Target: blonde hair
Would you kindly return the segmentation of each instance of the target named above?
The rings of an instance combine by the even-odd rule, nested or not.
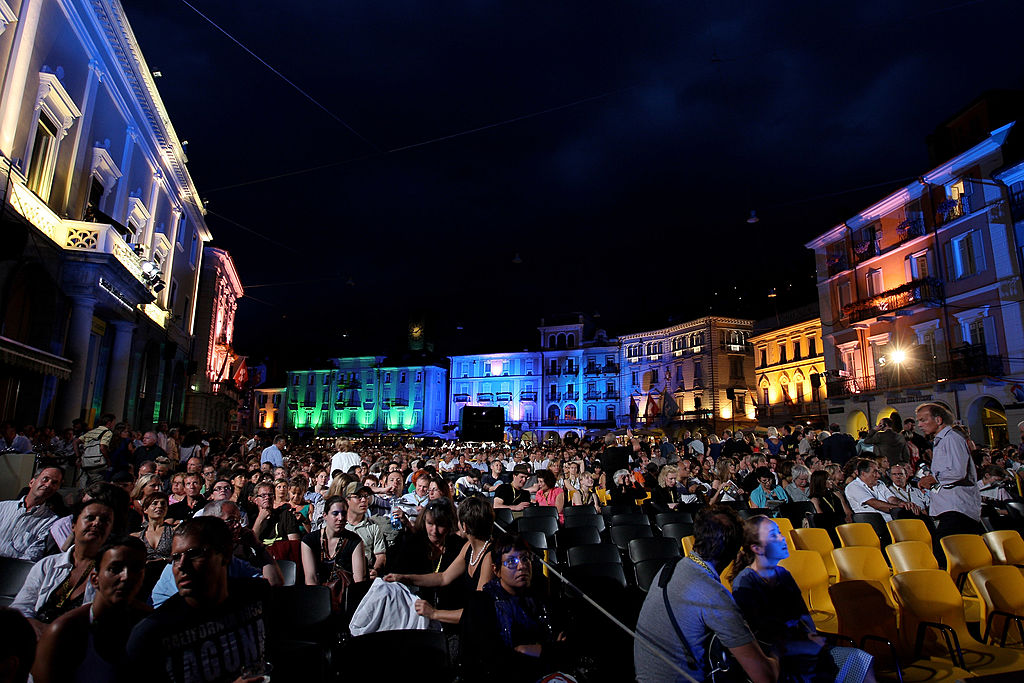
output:
[[[678,475],[678,467],[675,465],[666,465],[659,471],[658,478],[658,485],[665,488],[667,476],[671,474],[675,474]]]
[[[132,490],[131,497],[132,500],[138,500],[141,495],[144,488],[154,479],[159,482],[159,477],[156,473],[151,473],[140,476],[136,482]]]

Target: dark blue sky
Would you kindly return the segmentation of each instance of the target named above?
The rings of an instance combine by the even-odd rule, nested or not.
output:
[[[540,316],[569,310],[598,311],[612,335],[716,311],[770,316],[769,288],[794,292],[782,305],[813,299],[813,262],[801,245],[887,192],[886,182],[920,174],[929,167],[925,135],[988,88],[1024,88],[1024,66],[1019,58],[1020,10],[1013,0],[849,3],[608,1],[293,2],[189,0],[198,8],[325,106],[333,116],[316,107],[178,0],[123,0],[133,25],[180,137],[189,141],[190,170],[209,205],[214,244],[232,251],[244,284],[295,283],[249,289],[240,306],[236,345],[241,353],[278,356],[287,365],[303,366],[318,356],[385,350],[403,335],[409,315],[426,314],[441,351],[515,349],[534,342]],[[412,149],[399,148],[559,107],[548,113]],[[327,165],[319,170],[256,183],[271,176]],[[752,207],[762,218],[755,226],[743,222]]]

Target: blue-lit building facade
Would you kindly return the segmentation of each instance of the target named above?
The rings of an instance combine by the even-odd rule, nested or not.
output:
[[[284,395],[286,428],[317,431],[357,431],[378,432],[397,431],[413,433],[435,432],[440,430],[446,418],[448,389],[448,372],[442,365],[408,363],[379,356],[332,358],[330,369],[289,371]]]
[[[510,433],[533,433],[540,425],[541,414],[540,391],[542,384],[542,355],[538,352],[518,352],[451,356],[451,378],[448,407],[450,421],[458,422],[462,408],[469,406],[501,407],[504,411],[506,425]]]

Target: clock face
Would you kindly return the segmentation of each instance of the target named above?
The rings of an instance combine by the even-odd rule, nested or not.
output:
[[[419,337],[422,333],[422,329],[419,325],[414,325],[411,329],[411,334],[415,337]]]

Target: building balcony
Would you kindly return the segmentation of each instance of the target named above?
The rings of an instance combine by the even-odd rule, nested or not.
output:
[[[466,403],[470,402],[470,395],[466,393],[455,393],[452,400],[456,403]]]
[[[855,395],[864,392],[894,390],[928,384],[976,379],[988,376],[1005,376],[1008,372],[1006,357],[987,355],[983,348],[961,347],[950,351],[952,358],[948,361],[921,363],[911,360],[901,364],[880,368],[874,376],[859,376],[830,380],[827,384],[828,397],[833,398]]]
[[[521,391],[521,401],[527,401],[536,402],[538,392],[534,391]]]
[[[477,401],[480,403],[489,403],[494,401],[494,394],[489,392],[482,393],[477,393]]]
[[[496,396],[497,402],[512,402],[512,392],[497,392]]]
[[[584,375],[587,376],[597,375],[601,374],[602,370],[600,366],[593,365],[589,365],[584,368]]]
[[[579,395],[580,395],[578,391],[565,391],[562,396],[562,400],[571,401],[579,400]]]
[[[383,400],[384,406],[391,407],[409,407],[409,402],[408,398],[388,398]]]
[[[827,267],[828,277],[831,277],[839,273],[849,269],[849,260],[846,254],[845,253],[838,255],[834,255],[827,257]]]
[[[898,245],[924,235],[925,233],[925,227],[923,221],[920,217],[906,219],[897,226],[897,240],[896,245]]]
[[[577,375],[580,369],[578,366],[572,365],[567,365],[562,373],[562,374],[567,375]]]
[[[748,343],[721,343],[720,346],[721,350],[727,351],[729,353],[738,354],[753,355],[754,349],[752,345]]]
[[[618,363],[606,363],[603,367],[603,372],[606,374],[618,374],[620,370],[620,367]]]
[[[875,240],[854,243],[853,248],[855,256],[856,262],[860,263],[879,255],[879,250]]]
[[[615,390],[604,391],[604,400],[618,400],[620,397],[619,391]]]
[[[942,226],[969,214],[974,211],[981,209],[984,205],[983,195],[979,194],[963,195],[956,199],[948,199],[940,203],[936,208],[936,213],[935,220],[936,226]]]
[[[296,402],[289,402],[288,405],[288,409],[293,411],[298,409],[300,405]]]
[[[560,400],[560,394],[557,392],[550,392],[545,395],[545,399],[550,402],[555,402]]]
[[[602,396],[601,392],[597,391],[587,391],[584,396],[584,400],[592,401],[595,400],[601,400]]]
[[[875,296],[843,307],[841,317],[849,323],[857,322],[876,317],[915,305],[938,305],[944,300],[942,282],[932,277],[913,281]]]
[[[335,401],[334,406],[335,410],[343,410],[351,407],[349,403],[345,401]]]
[[[573,419],[560,419],[556,420],[546,419],[541,421],[541,426],[546,427],[581,427],[589,429],[608,428],[614,428],[616,425],[615,420],[595,420]]]
[[[560,368],[556,366],[549,366],[547,369],[545,374],[552,376],[556,376],[562,374]]]

